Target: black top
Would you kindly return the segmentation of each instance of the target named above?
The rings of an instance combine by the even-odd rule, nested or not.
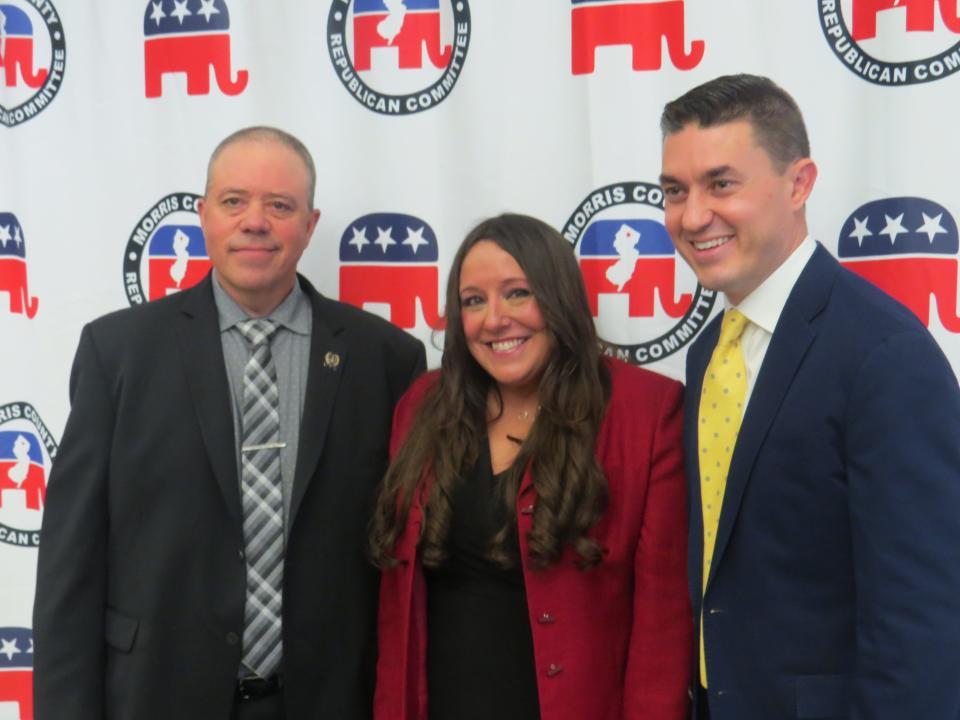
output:
[[[453,517],[448,540],[448,559],[442,568],[426,571],[428,607],[428,691],[430,720],[536,720],[540,719],[533,646],[517,537],[513,533],[507,551],[514,558],[510,569],[502,569],[486,557],[490,542],[505,520],[505,508],[496,487],[502,475],[493,476],[488,447],[484,442],[477,463],[467,480],[457,485],[452,494]]]

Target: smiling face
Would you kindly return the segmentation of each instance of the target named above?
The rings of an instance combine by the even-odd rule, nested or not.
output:
[[[549,360],[551,345],[545,322],[536,299],[530,290],[526,275],[512,256],[491,240],[480,240],[465,255],[460,271],[460,307],[464,334],[470,354],[501,388],[501,392],[508,390],[535,392],[542,374]]]
[[[225,147],[212,165],[206,195],[197,205],[208,254],[221,286],[248,314],[255,317],[267,315],[283,301],[294,286],[297,264],[310,239],[319,216],[319,211],[310,209],[308,171],[300,157],[291,149],[279,142],[267,139],[243,139]]]
[[[664,139],[661,183],[664,190],[666,227],[678,251],[691,267],[704,287],[724,292],[733,304],[738,304],[776,270],[802,242],[807,234],[803,208],[816,177],[816,167],[809,158],[797,159],[779,172],[764,149],[757,143],[749,120],[739,120],[706,128],[692,122]]]

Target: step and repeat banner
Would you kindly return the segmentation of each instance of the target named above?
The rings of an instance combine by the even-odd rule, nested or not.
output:
[[[0,523],[0,720],[31,717],[32,609],[37,548],[47,483],[69,407],[67,376],[82,325],[100,314],[174,293],[198,281],[210,267],[195,209],[211,148],[231,131],[253,124],[278,125],[303,139],[315,156],[319,173],[316,201],[323,215],[300,268],[324,293],[378,313],[428,343],[431,366],[439,363],[444,285],[454,251],[467,230],[484,217],[508,210],[533,214],[555,225],[570,243],[584,272],[590,305],[609,353],[680,378],[686,349],[723,302],[701,286],[674,251],[663,227],[658,118],[664,102],[716,75],[741,72],[767,74],[793,94],[804,111],[820,176],[807,210],[811,232],[847,266],[884,288],[918,314],[960,369],[958,192],[960,83],[960,17],[957,0],[282,0],[0,0]]]

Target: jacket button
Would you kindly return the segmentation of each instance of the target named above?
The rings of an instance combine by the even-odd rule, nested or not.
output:
[[[719,608],[710,608],[709,611],[708,611],[710,615],[714,615],[721,614],[725,612],[723,609]]]
[[[560,664],[551,663],[548,667],[546,671],[547,677],[554,677],[561,673],[563,668]]]
[[[238,552],[238,556],[241,563],[245,561],[245,553],[243,549],[239,549]]]
[[[537,620],[541,624],[551,624],[555,622],[555,617],[548,613],[543,613],[538,616]]]
[[[240,636],[236,633],[231,631],[227,633],[225,638],[227,643],[230,645],[236,645],[240,640]]]

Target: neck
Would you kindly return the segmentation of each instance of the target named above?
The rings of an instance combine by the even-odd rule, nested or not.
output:
[[[295,283],[283,291],[259,292],[244,292],[228,284],[223,283],[220,277],[214,271],[214,277],[224,292],[251,318],[261,318],[266,317],[276,310],[286,299],[294,289]]]
[[[496,408],[495,399],[491,397],[491,412],[494,417],[498,410],[503,414],[518,415],[525,414],[534,415],[539,405],[539,396],[537,386],[529,389],[506,388],[498,385],[502,407]]]

